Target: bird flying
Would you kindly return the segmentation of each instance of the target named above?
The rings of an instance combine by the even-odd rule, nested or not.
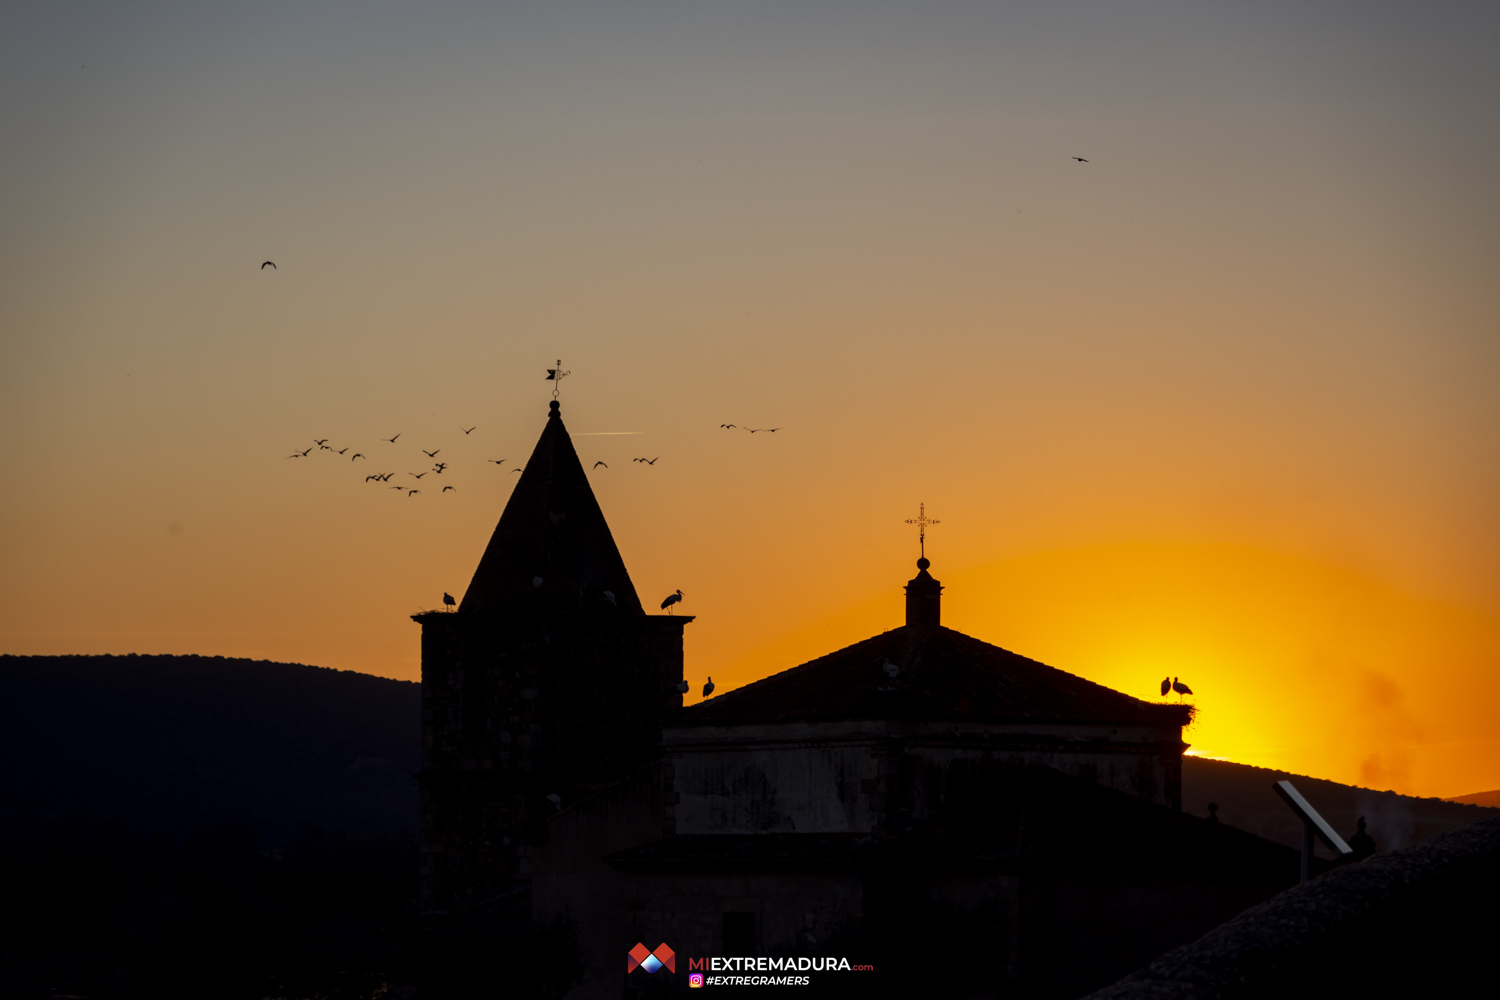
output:
[[[389,442],[394,444],[397,438],[401,437],[401,433],[398,434],[389,439],[381,439]]]
[[[654,465],[657,460],[659,460],[659,456],[656,458],[648,459],[643,457],[633,459],[634,462],[641,462],[650,465]]]
[[[267,265],[274,269],[278,269],[274,262],[267,260],[259,267],[262,271]]]
[[[349,448],[347,447],[337,451],[336,454],[342,455],[348,452]]]
[[[726,423],[721,423],[721,429],[731,429],[736,428],[737,425]]]
[[[593,468],[597,469],[598,467],[602,466],[608,468],[607,464],[602,461],[597,461]]]
[[[683,593],[679,588],[674,594],[670,595],[662,601],[661,606],[662,610],[668,610],[670,615],[672,607],[683,600]]]
[[[384,482],[388,482],[390,478],[395,473],[387,473],[380,476],[380,481]]]
[[[506,461],[504,458],[500,460],[486,460],[498,465],[502,464]]]
[[[419,479],[429,473],[426,472],[419,474],[409,472],[408,474],[413,476]]]
[[[365,483],[373,480],[378,481],[382,481],[380,476],[377,474],[373,474],[365,477]]]
[[[707,680],[707,681],[702,690],[703,697],[706,698],[710,696],[714,690],[715,686],[710,675]]]
[[[460,428],[466,435],[470,434],[473,430],[477,428],[477,424],[475,426],[465,429],[461,427]]]
[[[324,446],[329,439],[315,439],[315,444],[319,446]]]
[[[366,458],[362,453],[356,453],[351,456],[351,462],[356,459]]]
[[[780,427],[776,428],[762,428],[752,429],[746,428],[751,434],[762,432],[774,433],[780,429]]]
[[[509,471],[513,473],[518,473],[522,471],[522,467],[516,467]]]
[[[456,488],[450,485],[443,488],[442,492],[456,491]]]
[[[432,471],[436,473],[440,474],[448,467],[448,463],[440,463],[435,464]]]
[[[423,448],[422,452],[430,458],[435,457],[442,449],[438,449],[431,451],[427,451]]]
[[[422,492],[418,489],[412,489],[408,491],[408,497]]]
[[[1077,161],[1082,163],[1086,163],[1091,161],[1080,157],[1074,156],[1072,158]]]

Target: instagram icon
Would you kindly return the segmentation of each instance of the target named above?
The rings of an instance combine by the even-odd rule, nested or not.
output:
[[[704,977],[702,973],[691,973],[688,979],[688,984],[690,988],[702,988],[704,985]]]

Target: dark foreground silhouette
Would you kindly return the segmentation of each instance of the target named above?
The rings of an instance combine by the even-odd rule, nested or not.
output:
[[[551,997],[563,994],[580,975],[576,933],[566,922],[534,926],[524,888],[498,894],[463,912],[418,921],[416,825],[420,693],[418,685],[308,666],[205,657],[1,657],[0,664],[0,998],[323,998]],[[932,964],[928,955],[984,956],[1002,913],[930,911],[916,900],[903,900],[905,937],[890,940],[854,926],[836,943],[850,954],[880,955],[882,985],[919,997],[941,977],[978,993],[989,959]],[[1298,785],[1347,837],[1362,814],[1382,851],[1466,825],[1492,810],[1366,791],[1298,778]],[[1227,763],[1189,760],[1184,766],[1185,812],[1203,814],[1212,799],[1222,823],[1282,840],[1285,808],[1269,791],[1271,773]],[[1056,913],[1058,928],[1089,920],[1115,921],[1131,931],[1130,915],[1083,906]],[[1079,823],[1077,853],[1086,859],[1118,839],[1110,829]]]
[[[420,685],[303,665],[189,656],[0,657],[0,998],[372,998],[557,995],[570,976],[566,928],[534,928],[517,900],[500,900],[480,919],[419,924],[415,914]]]
[[[165,998],[247,1000],[266,998],[349,1000],[510,995],[543,998],[560,996],[576,975],[567,925],[532,927],[526,913],[502,899],[487,921],[419,925],[415,914],[417,848],[410,836],[355,837],[307,827],[282,848],[267,849],[247,827],[224,825],[203,828],[181,837],[115,822],[79,820],[56,824],[36,837],[0,841],[0,995],[10,1000]]]

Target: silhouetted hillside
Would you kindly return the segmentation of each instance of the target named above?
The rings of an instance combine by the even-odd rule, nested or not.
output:
[[[1358,817],[1364,817],[1380,851],[1404,847],[1496,815],[1496,811],[1473,804],[1462,804],[1437,798],[1419,798],[1388,791],[1377,791],[1275,770],[1196,757],[1183,758],[1183,809],[1206,818],[1208,802],[1217,802],[1220,821],[1298,849],[1301,843],[1301,823],[1270,788],[1278,780],[1289,780],[1346,840],[1354,833]]]
[[[212,824],[239,824],[257,832],[266,847],[291,842],[305,823],[358,835],[391,835],[416,829],[420,702],[419,684],[302,665],[216,657],[134,656],[0,656],[0,774],[5,792],[0,810],[0,837],[27,837],[66,817],[92,817],[181,834]]]
[[[1476,805],[1493,808],[1500,808],[1500,790],[1492,790],[1465,795],[1451,797],[1445,800],[1457,803]]]

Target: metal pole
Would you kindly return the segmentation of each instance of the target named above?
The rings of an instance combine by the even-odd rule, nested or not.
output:
[[[1300,882],[1306,884],[1310,879],[1311,860],[1314,848],[1314,824],[1309,821],[1304,821],[1303,826],[1302,848],[1300,870]]]

